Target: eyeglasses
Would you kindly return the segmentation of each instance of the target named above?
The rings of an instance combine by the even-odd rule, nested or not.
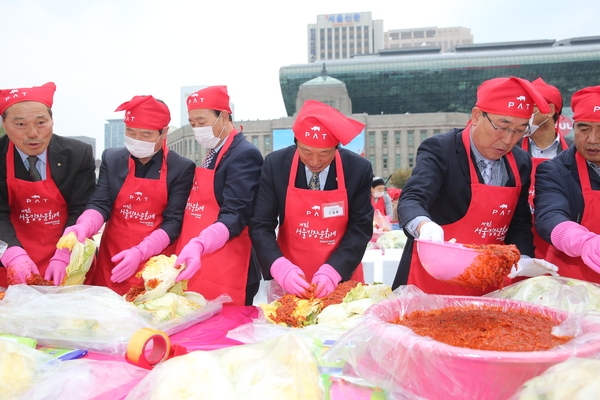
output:
[[[494,124],[486,112],[483,112],[483,114],[487,119],[490,123],[493,129],[502,133],[503,134],[507,133],[511,135],[514,133],[519,137],[527,137],[531,135],[530,127],[528,126],[527,128],[523,129],[512,129],[503,127],[499,127]]]

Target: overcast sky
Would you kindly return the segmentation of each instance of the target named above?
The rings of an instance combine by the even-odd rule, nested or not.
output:
[[[228,86],[237,120],[273,119],[286,116],[279,84],[279,67],[307,62],[307,24],[316,23],[317,15],[362,12],[372,12],[372,19],[383,20],[384,30],[426,27],[449,27],[460,26],[470,28],[476,43],[547,39],[560,40],[575,37],[600,35],[598,0],[548,0],[544,1],[512,0],[424,0],[420,1],[336,0],[269,1],[135,0],[0,0],[0,29],[1,44],[0,88],[37,86],[52,80],[57,86],[53,107],[56,133],[67,136],[81,135],[95,137],[98,159],[104,146],[103,132],[105,119],[122,118],[122,113],[112,112],[118,105],[136,95],[150,94],[165,101],[171,110],[171,125],[180,126],[179,94],[182,86],[223,84]]]

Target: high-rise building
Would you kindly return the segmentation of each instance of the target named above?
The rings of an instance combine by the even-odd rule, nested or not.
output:
[[[105,125],[104,147],[105,149],[109,148],[124,147],[125,129],[124,119],[106,119],[107,123]]]
[[[95,160],[96,158],[96,139],[91,137],[85,136],[70,136],[70,138],[79,140],[83,142],[92,146],[93,156]]]
[[[356,55],[376,53],[383,48],[383,20],[373,20],[370,12],[362,12],[358,13],[348,13],[317,15],[317,24],[308,24],[308,62],[323,60],[347,59]]]
[[[433,27],[402,29],[395,29],[384,32],[384,49],[393,49],[419,47],[439,47],[442,52],[446,52],[459,45],[473,44],[473,36],[469,28],[459,27],[442,28]]]

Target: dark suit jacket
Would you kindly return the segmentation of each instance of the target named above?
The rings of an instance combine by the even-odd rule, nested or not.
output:
[[[326,262],[336,269],[344,281],[348,280],[362,259],[367,245],[373,234],[373,208],[370,201],[373,172],[370,162],[356,154],[345,149],[340,149],[348,197],[349,218],[347,230],[337,248]],[[262,169],[258,196],[250,226],[250,232],[265,278],[272,279],[270,268],[273,262],[283,255],[276,241],[275,230],[278,224],[283,224],[285,219],[286,195],[292,160],[297,147],[293,145],[267,155]],[[331,162],[330,168],[324,190],[337,189],[337,174],[335,162]],[[304,164],[299,162],[295,187],[308,189]]]
[[[231,238],[238,237],[249,223],[251,215],[257,196],[261,168],[264,160],[258,148],[246,140],[242,132],[239,132],[234,138],[228,150],[223,156],[221,161],[216,170],[214,185],[215,185],[215,195],[220,208],[217,221],[221,222],[228,228]],[[248,286],[258,283],[261,279],[260,268],[253,249],[249,263]],[[208,168],[213,170],[216,163],[217,155],[212,160]]]
[[[48,161],[50,165],[51,176],[68,205],[68,217],[65,227],[75,224],[76,220],[83,211],[95,186],[95,161],[92,154],[92,147],[78,140],[60,136],[53,134],[48,147]],[[7,242],[8,246],[21,246],[10,219],[10,210],[8,204],[8,190],[6,180],[6,158],[9,141],[8,136],[0,137],[0,240]],[[19,179],[32,181],[15,147],[15,176]]]
[[[180,155],[173,151],[169,151],[167,158],[167,182],[168,204],[162,213],[163,219],[160,228],[166,232],[173,243],[180,235],[184,210],[192,186],[195,169],[195,165],[193,161]],[[129,171],[128,165],[130,154],[126,148],[110,148],[103,151],[102,162],[97,186],[86,208],[95,210],[101,213],[106,221],[110,217],[114,202],[125,181]],[[158,179],[162,161],[163,153],[161,149],[148,163],[152,163],[143,176],[135,176],[151,179]],[[144,238],[139,238],[141,242]]]
[[[574,145],[552,159],[542,162],[536,169],[536,194],[534,199],[535,211],[535,227],[542,238],[550,243],[551,232],[560,222],[571,221],[580,223],[584,212],[584,204],[579,175],[575,159],[576,149]],[[600,190],[600,176],[587,164],[592,190]]]
[[[436,223],[442,225],[453,223],[465,216],[471,201],[470,174],[466,149],[462,142],[462,129],[454,129],[448,133],[428,138],[418,147],[416,164],[411,176],[402,190],[398,205],[399,224],[401,228],[418,216],[426,216]],[[522,188],[515,211],[506,235],[505,244],[515,244],[521,253],[533,257],[534,253],[531,212],[528,203],[528,194],[532,165],[531,158],[523,149],[516,147],[511,151],[514,155],[522,184]],[[414,238],[405,230],[408,237],[393,286],[394,288],[406,282],[408,275]],[[515,186],[515,181],[504,155],[503,159],[509,174],[509,180],[506,186]],[[480,183],[484,181],[476,168]]]

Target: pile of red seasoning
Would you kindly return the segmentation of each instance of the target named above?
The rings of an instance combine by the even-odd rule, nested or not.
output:
[[[484,245],[465,244],[464,247],[473,249],[481,253],[474,260],[471,265],[464,270],[462,274],[447,282],[466,287],[484,289],[488,287],[497,287],[502,288],[504,284],[504,278],[509,274],[511,269],[520,259],[520,253],[515,245],[484,244]]]
[[[501,307],[495,306],[468,306],[462,307],[455,306],[426,311],[415,311],[403,317],[399,317],[389,322],[408,327],[419,335],[430,337],[435,340],[453,346],[481,350],[520,352],[548,350],[569,341],[574,337],[566,336],[555,336],[550,332],[558,323],[549,317],[525,309],[513,310],[505,310]]]

